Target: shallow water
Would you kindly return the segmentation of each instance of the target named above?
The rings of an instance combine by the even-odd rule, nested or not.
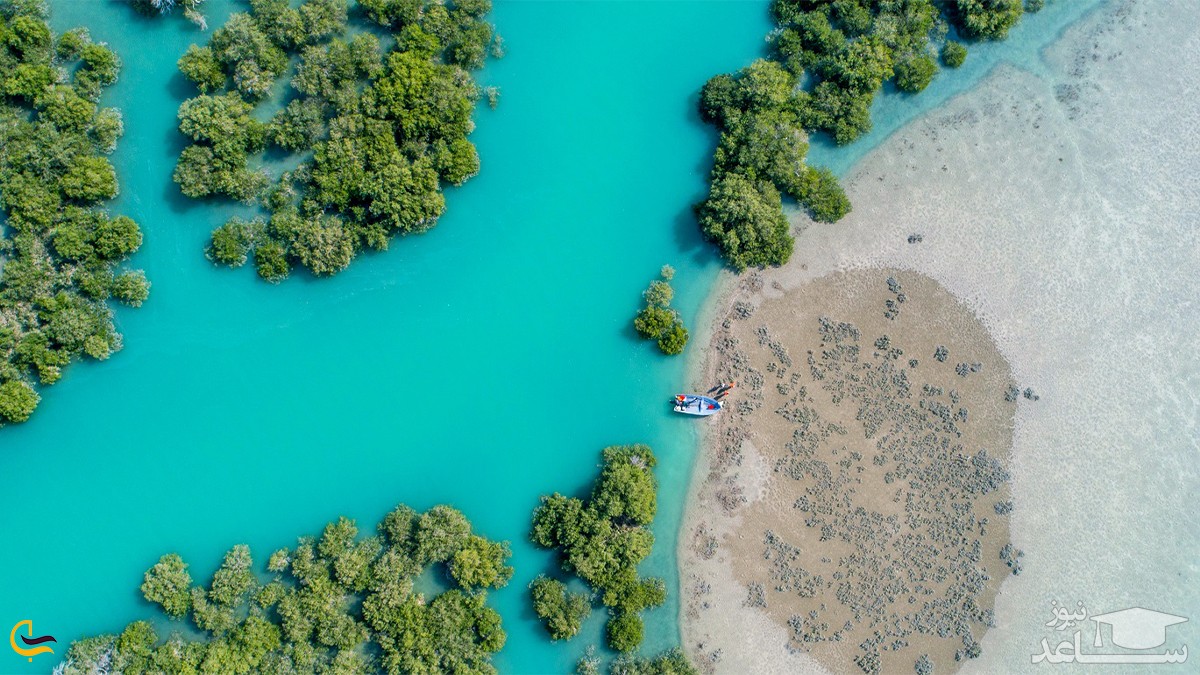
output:
[[[260,563],[273,551],[344,513],[368,529],[398,501],[422,508],[446,501],[462,509],[484,535],[512,541],[516,573],[509,587],[492,595],[510,638],[495,662],[502,671],[568,671],[587,644],[601,642],[603,613],[596,611],[582,636],[562,646],[550,643],[528,609],[524,585],[554,564],[552,556],[526,543],[528,517],[540,493],[581,490],[594,473],[600,448],[613,443],[647,442],[660,457],[659,542],[642,572],[667,578],[669,603],[648,615],[648,651],[678,644],[675,542],[695,442],[694,421],[671,417],[664,403],[684,377],[684,359],[667,359],[634,338],[629,322],[643,288],[664,262],[677,267],[675,306],[693,320],[719,266],[696,232],[689,206],[702,196],[714,138],[694,114],[695,94],[710,75],[739,68],[763,51],[766,2],[497,2],[494,17],[510,52],[480,76],[504,91],[498,111],[480,109],[473,139],[482,156],[482,174],[447,195],[448,213],[430,234],[394,242],[389,252],[362,256],[341,276],[316,282],[299,274],[276,289],[254,279],[253,271],[216,269],[201,256],[209,230],[239,208],[184,199],[169,178],[183,139],[175,130],[175,110],[192,91],[173,66],[188,44],[208,39],[179,17],[149,22],[118,0],[52,1],[55,29],[84,25],[119,52],[126,65],[104,102],[124,109],[126,133],[114,157],[123,193],[111,209],[139,220],[147,242],[134,261],[154,282],[150,301],[140,310],[118,310],[126,349],[105,363],[76,365],[50,390],[31,423],[0,430],[0,510],[9,515],[0,554],[0,619],[32,619],[36,632],[56,635],[59,655],[70,640],[158,614],[137,594],[142,572],[166,551],[182,553],[197,580],[207,579],[229,545],[248,542]],[[926,97],[884,96],[873,135],[846,150],[814,149],[814,157],[842,171],[890,130],[977,79],[999,58],[1030,58],[1073,18],[1080,3],[1061,1],[1027,22],[1009,45],[976,49],[962,72],[944,75]],[[5,651],[0,672],[48,671],[52,661],[27,662]],[[212,0],[205,5],[210,26],[220,26],[235,3]]]
[[[810,163],[827,166],[843,177],[868,153],[907,123],[975,86],[999,64],[1011,65],[1039,74],[1047,72],[1041,49],[1060,38],[1064,29],[1080,20],[1108,0],[1050,0],[1039,13],[1025,15],[1004,40],[999,42],[968,43],[968,58],[958,70],[943,68],[927,88],[918,95],[911,95],[901,92],[889,83],[876,101],[872,113],[873,130],[853,143],[839,148],[826,135],[812,139],[809,155]],[[951,30],[950,38],[957,35]]]

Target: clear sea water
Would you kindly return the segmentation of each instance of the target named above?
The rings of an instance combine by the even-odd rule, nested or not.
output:
[[[603,612],[596,612],[582,635],[566,644],[549,643],[526,603],[525,584],[556,563],[526,542],[529,515],[541,493],[584,490],[606,444],[648,442],[660,457],[658,544],[642,571],[668,579],[669,603],[647,615],[647,652],[678,644],[678,586],[674,550],[696,439],[694,421],[671,417],[665,401],[683,384],[686,360],[665,358],[631,332],[640,292],[664,262],[677,267],[675,306],[693,322],[720,266],[697,233],[689,207],[703,196],[714,136],[694,114],[696,93],[709,76],[741,67],[763,52],[768,24],[765,1],[565,2],[499,0],[493,17],[509,48],[480,78],[503,89],[498,111],[481,106],[474,135],[483,163],[482,174],[447,195],[449,211],[430,234],[395,241],[388,252],[364,255],[336,279],[314,280],[299,273],[278,288],[256,281],[252,270],[215,269],[201,255],[209,231],[239,208],[184,199],[169,178],[183,139],[175,130],[177,105],[193,91],[173,65],[189,44],[208,39],[179,16],[146,21],[120,0],[58,0],[51,3],[56,31],[82,25],[115,48],[126,65],[103,102],[123,108],[127,133],[114,157],[123,191],[111,210],[136,218],[147,239],[134,261],[155,284],[144,308],[117,312],[126,348],[106,363],[76,365],[45,396],[32,422],[0,430],[0,509],[5,515],[0,556],[0,626],[31,618],[36,633],[56,636],[59,656],[72,640],[158,614],[137,593],[143,571],[163,553],[176,550],[190,563],[194,579],[206,581],[230,545],[248,543],[259,560],[345,514],[367,530],[398,501],[421,509],[448,502],[463,510],[483,535],[513,542],[515,575],[509,587],[492,595],[510,638],[495,662],[502,672],[569,671],[587,644],[602,642]],[[969,87],[1001,59],[1035,65],[1041,48],[1097,1],[1054,3],[1022,24],[1007,43],[976,48],[963,70],[943,74],[923,96],[886,95],[876,105],[876,132],[847,149],[814,142],[813,158],[841,173],[903,123]],[[50,656],[28,661],[4,650],[0,672],[48,672]],[[210,0],[205,7],[212,28],[240,6],[228,0]]]

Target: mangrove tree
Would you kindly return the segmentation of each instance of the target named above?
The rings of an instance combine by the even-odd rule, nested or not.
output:
[[[165,640],[149,621],[134,621],[119,634],[90,637],[71,644],[61,671],[67,675],[98,672],[143,673],[394,673],[496,673],[491,657],[507,639],[498,614],[486,604],[486,589],[503,588],[512,574],[509,545],[476,535],[462,513],[448,506],[436,506],[423,514],[401,504],[386,516],[372,536],[361,536],[354,521],[344,518],[328,524],[319,537],[302,537],[294,548],[279,549],[269,556],[264,575],[257,570],[249,548],[241,544],[230,549],[207,585],[194,585],[186,563],[176,554],[165,555],[145,573],[142,596],[174,620],[190,620],[193,626],[175,625]],[[449,587],[439,592],[421,592],[419,576],[432,565],[443,573]]]
[[[386,249],[392,237],[428,231],[445,211],[444,185],[461,185],[479,171],[479,156],[469,139],[479,90],[471,76],[500,45],[489,22],[490,0],[363,0],[354,16],[370,25],[352,27],[347,0],[309,0],[295,7],[286,0],[250,0],[250,11],[234,13],[205,46],[193,45],[179,61],[180,70],[200,92],[179,108],[180,131],[193,142],[180,154],[174,177],[184,195],[197,198],[220,197],[263,206],[270,215],[251,225],[235,220],[215,230],[208,256],[217,263],[239,267],[252,257],[261,278],[280,282],[296,264],[320,277],[345,269],[360,251]],[[265,152],[294,156],[299,166],[272,176],[258,158]],[[280,95],[279,80],[289,71],[294,72],[283,95],[286,104],[267,120],[258,108]]]
[[[98,105],[101,90],[117,81],[121,63],[111,48],[93,41],[85,29],[75,29],[55,37],[46,21],[46,9],[40,1],[0,0],[0,212],[4,215],[0,227],[0,425],[26,421],[41,400],[36,389],[56,383],[69,363],[80,358],[104,360],[123,346],[113,322],[112,301],[138,307],[148,298],[149,283],[142,272],[122,268],[142,242],[142,233],[133,219],[107,214],[102,204],[118,195],[117,173],[108,158],[124,129],[120,110]]]

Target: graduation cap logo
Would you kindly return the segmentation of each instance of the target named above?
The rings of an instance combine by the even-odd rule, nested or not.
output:
[[[1072,638],[1062,640],[1052,648],[1048,639],[1041,639],[1042,653],[1032,655],[1031,663],[1126,664],[1176,664],[1186,662],[1188,657],[1187,645],[1154,653],[1146,652],[1163,646],[1167,640],[1167,627],[1186,622],[1187,618],[1140,607],[1136,607],[1090,616],[1080,601],[1075,612],[1052,602],[1053,618],[1044,625],[1059,632],[1074,628]],[[1106,623],[1110,628],[1111,646],[1129,651],[1124,653],[1085,651],[1082,646],[1080,625],[1088,617],[1095,622],[1093,649],[1104,647],[1103,630]]]
[[[1094,647],[1102,647],[1102,624],[1111,625],[1111,640],[1114,646],[1135,650],[1157,648],[1166,642],[1166,627],[1188,621],[1186,618],[1139,607],[1135,607],[1090,617],[1096,622]]]

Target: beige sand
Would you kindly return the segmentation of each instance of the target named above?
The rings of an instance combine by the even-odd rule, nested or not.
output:
[[[684,637],[695,661],[733,672],[762,659],[738,652],[746,621],[774,623],[773,645],[750,646],[757,655],[782,652],[777,669],[804,668],[803,654],[832,670],[908,671],[922,654],[944,672],[986,631],[998,583],[1011,573],[999,552],[1008,543],[1007,510],[1006,464],[1015,406],[1007,364],[972,313],[930,278],[896,269],[831,274],[784,294],[752,275],[724,300],[726,309],[712,336],[713,351],[703,381],[738,381],[729,409],[706,433],[710,441],[707,472],[684,531],[691,585],[685,625],[705,627]],[[726,597],[711,600],[704,584],[721,588]]]

